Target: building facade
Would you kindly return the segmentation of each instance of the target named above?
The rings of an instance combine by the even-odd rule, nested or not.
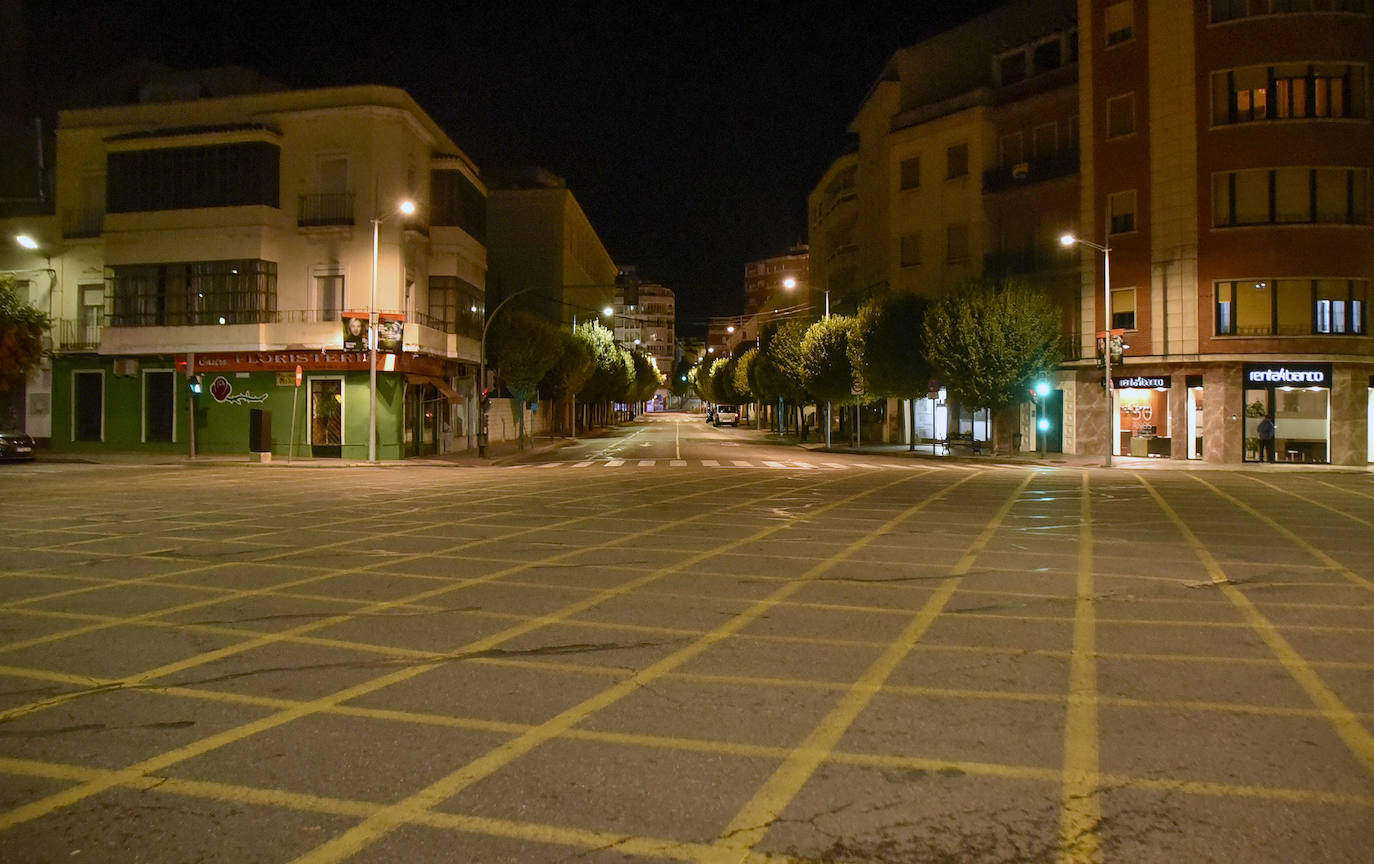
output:
[[[671,290],[657,283],[637,281],[637,287],[627,299],[625,287],[617,288],[612,306],[614,311],[613,337],[623,345],[636,347],[643,351],[666,377],[672,375],[676,354],[676,337],[675,295]]]
[[[1024,279],[1045,289],[1060,307],[1067,358],[1041,408],[1054,431],[1037,439],[1034,408],[1022,406],[1020,446],[1081,453],[1237,462],[1258,459],[1258,424],[1273,414],[1279,460],[1367,465],[1370,453],[1374,344],[1368,333],[1368,291],[1374,263],[1367,190],[1374,154],[1369,115],[1370,9],[1362,0],[1159,2],[1020,0],[894,55],[849,128],[855,145],[832,163],[809,197],[814,290],[829,290],[841,311],[887,289],[939,292],[973,275]],[[1113,361],[1111,393],[1104,392],[1097,338],[1109,329],[1124,347]],[[939,400],[930,400],[919,434],[940,435]],[[1067,251],[1055,240],[1064,233],[1086,241]]]
[[[783,255],[745,263],[745,316],[751,316],[767,308],[790,306],[809,298],[809,252],[806,244],[799,244]]]
[[[55,209],[48,217],[7,219],[8,232],[33,237],[36,249],[4,251],[4,268],[32,272],[39,305],[55,317],[51,361],[29,378],[27,426],[57,450],[246,453],[253,449],[282,456],[368,457],[370,420],[375,405],[376,455],[385,460],[462,448],[470,441],[474,372],[484,311],[486,190],[475,165],[405,92],[390,88],[365,86],[199,98],[63,111],[57,132]],[[377,338],[377,384],[371,387],[369,334]]]

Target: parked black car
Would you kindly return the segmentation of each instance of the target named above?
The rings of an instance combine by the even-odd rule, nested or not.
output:
[[[34,441],[28,434],[14,431],[0,431],[0,460],[11,461],[32,460],[34,456]]]

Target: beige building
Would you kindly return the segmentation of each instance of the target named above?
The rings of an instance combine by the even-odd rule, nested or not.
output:
[[[675,327],[675,296],[671,290],[659,284],[639,281],[634,303],[627,303],[624,288],[617,288],[613,303],[614,315],[614,339],[628,347],[637,347],[650,357],[665,377],[672,374],[676,350]]]
[[[45,219],[7,219],[8,232],[33,237],[33,251],[6,247],[0,267],[35,274],[33,289],[55,318],[52,362],[30,380],[28,427],[60,449],[187,450],[193,435],[200,452],[245,452],[263,440],[278,455],[365,457],[369,452],[370,385],[365,343],[348,340],[346,319],[379,313],[378,456],[392,458],[466,447],[471,409],[458,391],[470,388],[482,321],[487,270],[485,188],[476,166],[405,92],[388,87],[363,86],[202,98],[184,81],[168,100],[61,112],[57,133],[55,210]],[[249,442],[250,406],[277,415],[266,438]],[[301,390],[293,408],[291,375],[301,367]],[[191,396],[186,376],[201,376],[202,394]]]
[[[531,292],[511,303],[566,325],[598,316],[613,300],[619,270],[571,191],[559,177],[541,169],[526,169],[494,180],[487,201],[487,240],[491,272],[488,298],[492,306],[519,290]]]

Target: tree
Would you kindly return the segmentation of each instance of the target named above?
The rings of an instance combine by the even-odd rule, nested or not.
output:
[[[914,401],[927,394],[932,371],[924,349],[924,322],[929,303],[925,297],[902,291],[869,301],[860,311],[851,351],[852,358],[858,366],[870,395],[908,400],[912,423],[912,434],[908,449],[916,448]]]
[[[17,281],[11,274],[2,274],[0,278],[0,392],[6,392],[11,387],[23,381],[29,370],[38,364],[43,354],[42,338],[52,325],[48,316],[31,306],[21,294]]]
[[[712,395],[716,397],[715,401],[719,404],[737,404],[742,401],[741,394],[735,389],[734,374],[737,363],[733,358],[722,358],[717,359],[711,366],[710,373]]]
[[[523,310],[515,310],[497,321],[494,334],[494,358],[502,379],[516,400],[519,412],[518,420],[520,445],[523,450],[525,438],[525,405],[536,397],[541,380],[558,359],[561,349],[558,331],[547,321]]]
[[[1000,282],[974,279],[942,295],[927,312],[924,328],[927,358],[952,397],[973,408],[988,409],[996,419],[996,413],[1022,400],[1033,380],[1057,366],[1061,359],[1057,311],[1045,295],[1018,281]]]
[[[685,402],[686,398],[692,391],[692,382],[693,364],[685,356],[678,360],[673,370],[672,379],[669,384],[672,395],[677,399],[680,407]]]
[[[850,344],[856,329],[856,319],[846,316],[834,316],[816,322],[807,330],[801,346],[803,379],[806,389],[817,398],[832,401],[850,400],[855,379],[855,368],[850,355]]]
[[[752,368],[758,354],[758,348],[751,346],[734,361],[735,365],[732,382],[735,392],[741,396],[741,402],[748,402],[757,401],[758,397],[752,385]]]
[[[633,393],[630,401],[639,402],[644,402],[652,399],[656,390],[665,383],[664,377],[652,359],[642,352],[636,350],[632,355],[634,376]]]
[[[590,343],[578,334],[565,331],[560,328],[557,332],[560,348],[558,357],[540,382],[540,390],[549,397],[560,402],[573,399],[592,373],[594,365]],[[575,434],[575,417],[569,432]]]
[[[752,370],[757,393],[771,401],[778,400],[798,408],[810,399],[802,379],[802,342],[807,328],[805,322],[795,319],[763,328],[760,337],[760,348]],[[785,431],[785,414],[780,411],[778,416],[779,432]]]

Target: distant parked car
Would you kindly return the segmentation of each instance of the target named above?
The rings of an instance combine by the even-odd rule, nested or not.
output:
[[[738,427],[739,423],[739,410],[737,406],[731,405],[721,405],[716,407],[715,411],[714,426],[728,425]]]
[[[8,461],[34,460],[34,441],[27,433],[13,431],[0,431],[0,460]]]

